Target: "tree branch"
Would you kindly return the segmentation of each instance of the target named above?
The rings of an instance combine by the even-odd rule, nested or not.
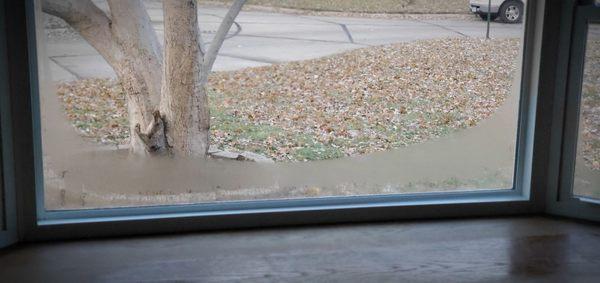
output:
[[[105,58],[111,63],[115,61],[123,55],[121,51],[118,47],[111,33],[111,21],[105,13],[89,0],[43,0],[42,5],[42,10],[47,13],[63,19],[85,39]]]
[[[202,31],[200,27],[198,27],[198,42],[200,55],[203,59],[204,57],[206,52],[205,48],[205,44],[204,40],[202,36]]]
[[[218,53],[235,19],[241,10],[246,1],[247,0],[235,0],[234,2],[223,19],[218,29],[216,34],[204,56],[203,68],[206,74],[211,71],[215,61]]]
[[[133,61],[135,70],[142,76],[147,85],[150,96],[154,99],[154,103],[157,103],[160,96],[162,75],[162,49],[155,31],[153,27],[149,16],[141,0],[108,0],[112,21],[112,32],[119,45],[122,47],[128,58]]]

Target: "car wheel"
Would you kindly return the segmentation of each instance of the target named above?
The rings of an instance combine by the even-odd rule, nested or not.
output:
[[[502,21],[506,23],[518,23],[522,21],[524,12],[524,6],[521,1],[513,0],[509,0],[502,4],[500,8],[499,14]]]
[[[487,13],[483,13],[485,14],[479,14],[479,16],[482,20],[487,21]],[[499,16],[496,14],[490,14],[490,20],[493,21]]]

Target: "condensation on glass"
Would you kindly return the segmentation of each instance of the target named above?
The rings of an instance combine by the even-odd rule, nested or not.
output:
[[[588,25],[588,30],[586,46],[583,82],[581,95],[582,95],[580,108],[579,129],[576,161],[574,189],[574,196],[600,199],[600,24],[593,23]]]
[[[131,153],[130,137],[136,134],[128,97],[134,97],[126,74],[139,79],[150,73],[117,73],[114,68],[124,65],[107,63],[106,55],[93,45],[110,42],[109,37],[92,44],[60,18],[42,13],[41,3],[37,2],[38,38],[45,208],[50,210],[259,200],[468,191],[513,188],[521,69],[522,23],[508,24],[495,20],[491,25],[491,39],[486,41],[486,22],[470,11],[465,1],[448,1],[432,6],[433,1],[416,1],[422,4],[400,5],[393,1],[339,1],[328,2],[320,1],[298,1],[310,6],[291,8],[343,10],[310,16],[266,10],[246,9],[239,14],[226,37],[206,86],[210,116],[210,146],[207,158],[178,155],[158,157]],[[166,18],[161,1],[143,1],[143,9],[115,15],[105,1],[93,1],[104,15],[112,17],[112,27],[126,42],[135,43],[142,32],[157,38],[156,50],[165,50],[164,39],[173,27],[164,24]],[[197,11],[203,52],[207,52],[226,11],[226,6],[200,4]],[[141,30],[127,31],[123,22],[147,14],[148,20]],[[371,13],[414,12],[410,17],[393,15],[370,16],[357,10]],[[170,71],[186,67],[190,60],[183,58]],[[155,97],[147,102],[154,106],[161,98]],[[139,132],[147,134],[148,125],[142,125]],[[166,129],[178,121],[165,121]],[[175,46],[190,46],[190,42],[180,42]],[[122,62],[142,62],[133,57]],[[441,13],[427,17],[418,13]],[[117,54],[126,58],[131,55],[126,52]]]

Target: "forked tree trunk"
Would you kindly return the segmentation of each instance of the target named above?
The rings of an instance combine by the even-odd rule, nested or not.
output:
[[[137,154],[173,154],[185,156],[205,156],[209,146],[209,134],[210,120],[206,87],[207,79],[220,48],[235,18],[246,0],[235,0],[221,24],[207,51],[203,51],[201,34],[198,25],[196,0],[163,0],[165,32],[164,56],[148,15],[141,0],[108,0],[110,11],[110,18],[89,0],[43,0],[43,11],[63,19],[96,49],[112,67],[124,89],[128,104],[131,151]]]

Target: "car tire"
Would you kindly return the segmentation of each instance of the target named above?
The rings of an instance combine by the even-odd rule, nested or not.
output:
[[[499,12],[499,16],[504,23],[521,23],[524,15],[524,7],[523,2],[516,0],[510,0],[505,2],[504,2],[500,8]]]
[[[479,16],[482,20],[487,21],[487,13],[483,13],[485,14],[479,14]],[[498,17],[498,14],[490,14],[490,20],[493,21]]]

